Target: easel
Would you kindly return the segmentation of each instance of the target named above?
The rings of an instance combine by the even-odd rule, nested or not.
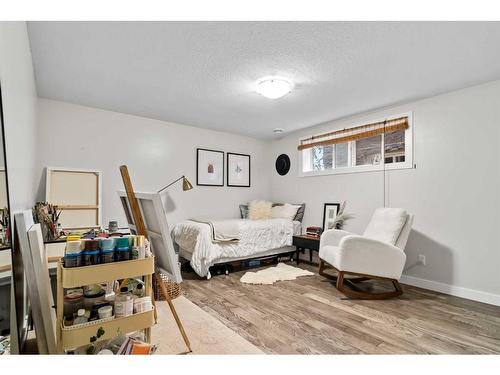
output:
[[[128,169],[126,165],[120,166],[120,170],[132,214],[136,229],[138,235],[144,235],[146,239],[148,238],[146,229],[139,205],[135,195],[129,174]],[[190,352],[192,352],[189,340],[169,295],[163,282],[160,276],[157,273],[153,276],[156,278],[157,284],[161,289],[163,293],[178,327],[185,343]],[[154,304],[154,294],[152,297]],[[156,319],[156,311],[155,313],[155,321]]]

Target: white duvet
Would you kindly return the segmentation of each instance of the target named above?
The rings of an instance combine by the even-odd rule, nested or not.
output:
[[[210,226],[204,223],[192,221],[185,221],[178,224],[174,227],[173,232],[174,241],[180,246],[183,251],[191,253],[190,264],[197,274],[203,277],[206,276],[210,279],[209,268],[219,260],[227,258],[236,258],[249,256],[270,250],[292,245],[292,239],[294,232],[294,226],[300,223],[285,219],[245,220],[247,219],[234,219],[239,228],[240,234],[240,240],[236,242],[212,242],[211,237]]]

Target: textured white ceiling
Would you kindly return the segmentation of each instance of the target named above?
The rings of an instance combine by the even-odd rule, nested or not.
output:
[[[326,121],[399,102],[432,95],[500,78],[500,22],[446,22],[115,22],[29,22],[29,32],[39,95],[43,97],[168,121],[271,139],[273,128],[282,127],[287,132]],[[266,75],[279,75],[293,80],[297,86],[292,93],[278,100],[269,100],[253,92],[255,81]]]

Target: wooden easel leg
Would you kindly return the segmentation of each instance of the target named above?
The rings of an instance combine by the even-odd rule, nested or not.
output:
[[[163,293],[171,311],[174,318],[181,334],[186,345],[189,350],[189,352],[192,352],[191,346],[188,338],[181,321],[177,313],[164,284],[163,283],[160,276],[157,274],[155,274],[156,279],[158,284],[162,290],[162,294]]]

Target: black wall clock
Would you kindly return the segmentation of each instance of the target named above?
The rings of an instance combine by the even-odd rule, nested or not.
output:
[[[286,175],[289,171],[291,164],[289,156],[285,154],[282,154],[277,157],[275,164],[276,170],[279,175]]]

